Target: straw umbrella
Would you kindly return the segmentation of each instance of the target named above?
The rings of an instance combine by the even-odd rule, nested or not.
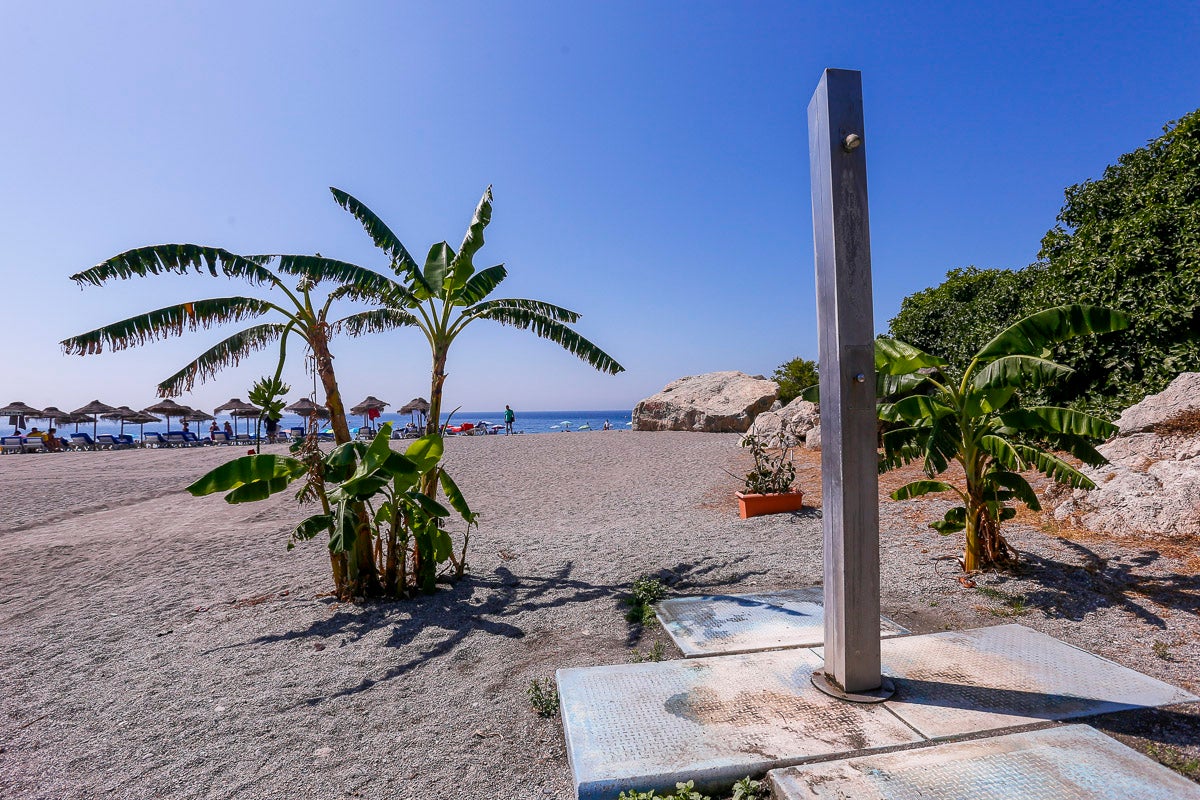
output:
[[[365,427],[369,424],[367,418],[372,411],[381,412],[391,404],[372,396],[369,396],[358,404],[350,409],[349,413],[363,416],[363,423]]]
[[[95,440],[99,415],[111,413],[115,412],[117,409],[98,400],[93,400],[92,402],[78,409],[74,410],[73,414],[84,414],[92,416],[93,426],[93,438]],[[0,413],[4,413],[1,409]]]
[[[247,418],[258,415],[261,411],[257,407],[243,401],[238,398],[232,398],[230,401],[214,409],[214,414],[219,414],[223,412],[229,412],[234,418],[243,417]],[[249,426],[247,421],[247,435],[249,431]]]
[[[124,436],[124,424],[140,414],[141,412],[136,411],[127,406],[120,406],[112,412],[100,415],[106,419],[120,422],[120,433]]]
[[[51,406],[43,409],[39,415],[34,418],[41,419],[45,419],[48,423],[48,427],[54,427],[56,422],[63,420],[71,415],[55,407]]]
[[[151,406],[142,409],[143,412],[149,414],[160,414],[166,417],[167,432],[170,433],[170,420],[173,416],[177,418],[181,416],[188,411],[187,407],[181,405],[168,398],[162,400]]]
[[[329,417],[329,413],[328,409],[318,405],[307,398],[302,398],[289,406],[285,407],[284,411],[296,414],[310,421],[313,416],[320,417]]]
[[[39,410],[29,406],[22,402],[17,401],[9,404],[0,409],[0,416],[7,415],[19,418],[21,417],[42,418],[43,412]],[[20,427],[19,423],[23,421],[18,419],[14,421],[14,433]]]
[[[425,425],[425,418],[430,408],[429,402],[422,398],[418,397],[413,399],[399,410],[399,414],[409,413],[414,416],[414,423],[423,428]],[[415,417],[418,413],[422,420],[418,423]]]

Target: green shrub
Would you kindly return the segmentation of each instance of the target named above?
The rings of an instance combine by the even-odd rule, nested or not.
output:
[[[535,678],[530,681],[528,689],[528,696],[533,708],[540,717],[551,717],[558,713],[560,704],[556,686],[552,678],[541,680]]]

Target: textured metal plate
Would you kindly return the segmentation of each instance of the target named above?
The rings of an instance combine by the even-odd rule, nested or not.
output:
[[[1074,647],[1030,628],[1014,624],[972,630],[896,638],[882,642],[883,671],[895,680],[897,691],[886,707],[926,737],[941,738],[1050,720],[1063,720],[1131,708],[1158,706],[1199,699],[1187,692]]]
[[[918,735],[881,707],[846,704],[822,694],[810,684],[811,671],[821,662],[808,650],[797,649],[745,655],[722,656],[693,660],[558,670],[557,679],[570,762],[580,800],[615,797],[621,790],[673,789],[676,781],[695,780],[698,788],[722,787],[747,775],[797,763],[816,756],[853,752],[922,740]]]
[[[746,595],[715,595],[673,598],[659,603],[656,610],[659,620],[685,657],[743,653],[794,647],[810,647],[822,644],[824,635],[823,590],[820,586]],[[898,636],[909,632],[888,619],[880,617],[880,628],[882,637]]]
[[[894,753],[873,755],[774,771],[770,777],[776,800],[933,800],[1162,800],[1200,800],[1200,787],[1165,767],[1085,725],[1073,725]]]

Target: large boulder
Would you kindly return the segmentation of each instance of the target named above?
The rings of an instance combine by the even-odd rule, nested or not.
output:
[[[774,381],[736,371],[723,371],[682,378],[669,384],[660,392],[639,402],[634,408],[632,418],[634,430],[656,431],[746,432],[756,416],[770,408],[777,396],[778,386]]]
[[[776,442],[782,432],[786,432],[786,443],[792,445],[804,442],[806,434],[820,423],[819,408],[816,404],[797,397],[786,406],[761,413],[754,420],[748,432],[770,442]]]
[[[1111,463],[1103,467],[1082,469],[1098,487],[1091,491],[1051,488],[1049,495],[1051,502],[1060,501],[1054,512],[1056,519],[1101,532],[1150,536],[1181,537],[1200,535],[1200,373],[1183,373],[1162,393],[1148,397],[1125,411],[1117,421],[1119,432],[1114,438],[1097,448]]]

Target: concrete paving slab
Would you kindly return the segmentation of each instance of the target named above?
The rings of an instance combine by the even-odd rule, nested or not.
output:
[[[966,742],[946,743],[921,749],[859,757],[773,771],[769,778],[776,800],[988,800],[1200,800],[1200,786],[1086,725],[1071,725]]]
[[[673,789],[677,780],[695,780],[698,788],[715,791],[743,777],[816,757],[921,741],[921,737],[882,707],[848,704],[823,695],[810,684],[811,672],[820,662],[809,649],[789,650],[678,661],[558,670],[557,680],[569,759],[580,800],[612,800],[623,790]]]
[[[882,642],[883,672],[894,679],[897,689],[886,708],[924,735],[936,739],[1051,720],[1063,720],[1132,708],[1153,707],[1197,700],[1196,696],[1021,625],[1013,624],[985,628],[897,638]]]
[[[710,595],[672,598],[659,603],[656,608],[657,615],[664,628],[686,657],[744,653],[793,647],[810,647],[822,644],[824,635],[823,590],[820,586],[782,591],[736,595]],[[883,638],[902,635],[909,632],[890,620],[881,617],[880,624]]]

